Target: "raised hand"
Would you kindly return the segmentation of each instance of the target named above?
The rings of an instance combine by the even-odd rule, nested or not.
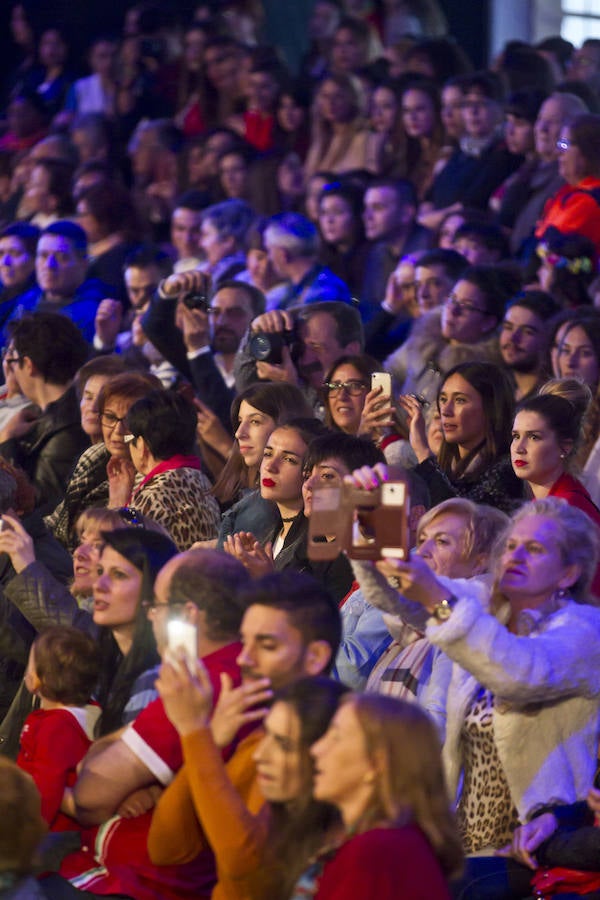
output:
[[[212,734],[216,744],[221,748],[228,746],[233,740],[240,728],[250,723],[260,721],[267,715],[273,694],[269,678],[251,679],[234,689],[231,677],[226,673],[221,673],[221,691],[210,724]]]
[[[213,688],[207,671],[201,660],[197,660],[193,673],[187,666],[183,652],[178,655],[180,664],[174,665],[165,661],[161,666],[155,686],[162,700],[167,717],[181,736],[207,726],[210,720],[213,701]]]
[[[30,536],[16,516],[5,513],[2,517],[3,525],[0,535],[0,551],[8,554],[14,569],[17,574],[21,572],[36,559],[33,541]]]

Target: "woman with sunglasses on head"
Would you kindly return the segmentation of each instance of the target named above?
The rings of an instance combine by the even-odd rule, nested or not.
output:
[[[437,460],[433,455],[427,442],[425,424],[421,404],[415,396],[405,395],[400,398],[400,403],[407,413],[410,423],[410,442],[418,461],[415,470],[428,485],[433,506],[453,496],[462,496],[479,503],[486,503],[506,512],[511,512],[523,497],[523,486],[513,472],[508,454],[514,403],[512,387],[503,371],[492,363],[475,362],[457,365],[446,374],[439,391],[437,404],[441,417],[443,439]]]
[[[128,508],[121,510],[89,510],[80,518],[80,544],[73,554],[75,575],[70,589],[54,577],[44,563],[36,559],[34,543],[17,518],[4,514],[5,525],[0,534],[0,550],[8,555],[16,574],[4,586],[5,596],[28,624],[29,643],[32,639],[31,628],[37,633],[50,625],[72,625],[95,636],[101,633],[96,626],[109,624],[107,617],[96,621],[96,585],[102,549],[108,536],[131,529],[143,533],[142,537],[129,539],[130,546],[142,548],[142,558],[145,546],[157,548],[158,567],[148,569],[151,585],[160,567],[177,550],[163,530],[134,510]],[[20,731],[25,717],[31,708],[31,698],[22,685],[2,723],[0,733],[6,753],[16,753]],[[131,635],[135,629],[126,629],[136,618],[141,598],[138,593],[124,616],[122,606],[123,594],[113,602],[105,600],[112,588],[105,585],[99,588],[98,610],[112,608],[117,626]],[[140,634],[145,635],[142,654],[136,654],[137,662],[133,665],[133,656],[127,669],[132,674],[131,685],[140,674],[151,666],[155,648],[147,639],[147,630],[140,625]],[[108,680],[114,676],[119,664],[119,642],[107,636],[102,641],[107,655],[103,657],[103,677]],[[131,718],[138,712],[139,698],[130,706]],[[123,716],[129,696],[116,711]],[[127,650],[128,637],[121,644]],[[108,716],[115,719],[109,708]]]
[[[547,803],[570,803],[584,799],[594,776],[600,727],[597,697],[599,689],[600,613],[589,591],[598,560],[598,532],[587,515],[555,496],[524,504],[513,516],[497,548],[492,568],[496,578],[491,595],[473,590],[467,581],[452,581],[436,577],[416,555],[406,562],[389,559],[377,564],[387,577],[395,577],[404,602],[420,610],[427,623],[427,636],[452,662],[452,672],[436,708],[436,719],[445,736],[444,757],[450,790],[457,795],[459,822],[466,852],[488,856],[509,841],[518,824],[528,821]],[[481,791],[482,778],[489,787]]]

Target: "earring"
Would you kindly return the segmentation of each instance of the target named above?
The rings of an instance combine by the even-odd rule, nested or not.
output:
[[[560,458],[563,459],[567,458],[566,457],[566,452],[565,454],[564,452],[560,454]]]

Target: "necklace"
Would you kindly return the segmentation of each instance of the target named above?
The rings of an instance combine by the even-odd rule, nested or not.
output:
[[[281,517],[281,521],[284,523],[289,523],[295,520],[297,514],[291,517]]]

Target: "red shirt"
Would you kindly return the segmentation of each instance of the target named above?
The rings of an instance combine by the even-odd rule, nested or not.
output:
[[[450,896],[440,865],[427,839],[421,830],[414,824],[398,828],[376,828],[355,836],[342,845],[332,859],[327,862],[319,880],[315,900],[421,900],[449,900]]]
[[[153,811],[149,811],[143,815],[128,819],[115,816],[98,828],[89,829],[81,842],[87,845],[82,851],[68,855],[62,862],[60,873],[80,889],[99,894],[122,893],[138,900],[173,900],[210,898],[216,877],[214,861],[211,851],[202,852],[191,863],[159,867],[152,863],[147,852],[147,839]],[[158,699],[148,705],[125,731],[121,739],[146,766],[160,784],[167,786],[184,761],[178,733],[166,717],[162,701]],[[240,673],[236,661],[242,646],[238,641],[202,658],[213,684],[215,703],[220,690],[220,672],[228,672],[236,687],[240,682]]]
[[[562,233],[571,232],[576,232],[590,239],[596,247],[596,255],[600,256],[600,202],[588,193],[594,189],[600,189],[600,179],[589,177],[584,179],[575,186],[567,184],[560,188],[556,195],[548,201],[536,229],[536,238],[541,239],[548,228],[553,227]]]
[[[16,761],[18,766],[31,775],[40,794],[42,815],[51,831],[77,831],[80,827],[74,819],[60,812],[60,808],[65,788],[74,786],[76,779],[76,767],[83,758],[92,742],[93,727],[100,713],[100,707],[91,705],[87,707],[67,707],[35,710],[28,715],[21,732],[19,753]]]
[[[600,510],[595,505],[585,487],[579,480],[564,472],[554,484],[548,495],[565,499],[567,503],[585,512],[600,529]],[[596,570],[592,585],[592,593],[600,599],[600,564]]]

